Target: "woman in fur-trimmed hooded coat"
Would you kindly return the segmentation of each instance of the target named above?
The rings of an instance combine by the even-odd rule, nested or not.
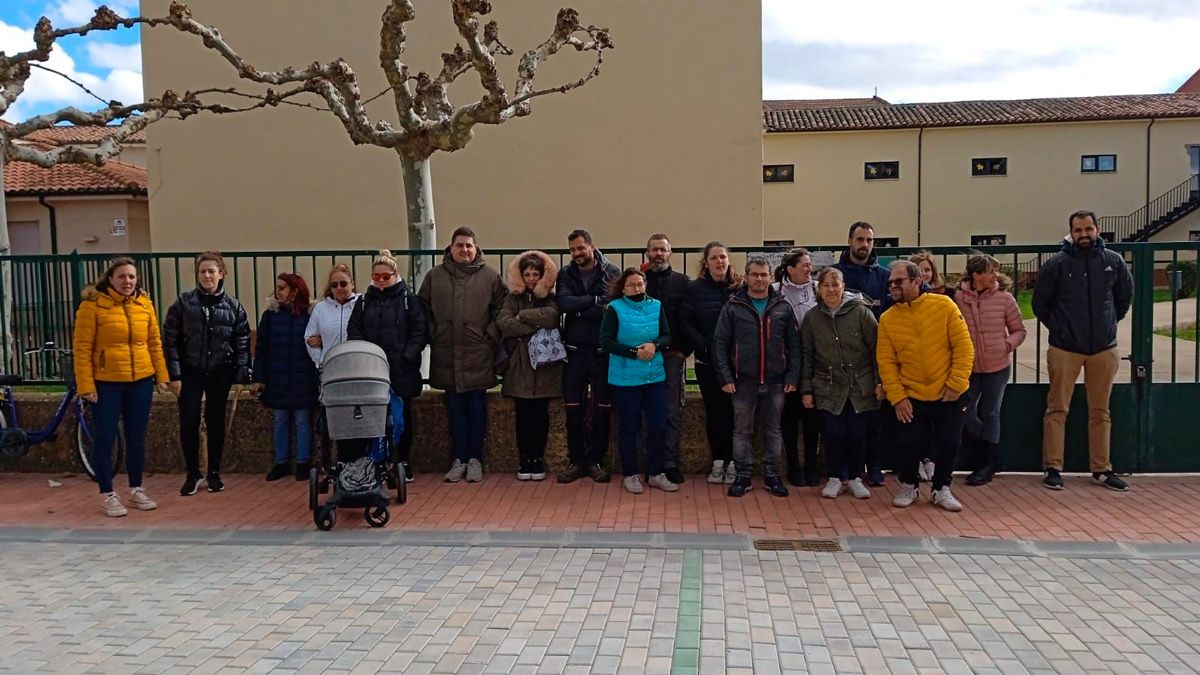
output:
[[[549,401],[562,395],[562,362],[541,365],[535,370],[530,363],[528,340],[541,328],[558,328],[560,315],[553,292],[559,268],[547,254],[535,250],[523,253],[511,262],[507,269],[506,282],[509,292],[502,304],[497,323],[502,336],[513,348],[503,379],[502,394],[513,399],[516,413],[516,435],[520,458],[519,480],[541,480],[545,478],[544,453],[549,427]]]

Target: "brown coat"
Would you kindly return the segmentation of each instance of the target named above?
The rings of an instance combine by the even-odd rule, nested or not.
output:
[[[503,379],[502,394],[516,398],[556,398],[562,396],[562,362],[543,365],[536,370],[531,367],[527,340],[540,328],[558,328],[560,315],[553,292],[559,268],[549,256],[540,251],[528,251],[513,259],[507,269],[507,284],[510,292],[504,299],[497,322],[503,338],[515,340],[515,347]],[[532,292],[527,291],[519,269],[519,261],[530,253],[538,255],[545,265],[545,273]]]
[[[470,264],[455,263],[447,247],[443,263],[430,271],[422,284],[419,294],[427,310],[431,349],[430,366],[430,383],[433,388],[455,393],[490,389],[498,383],[493,363],[500,336],[495,320],[506,292],[499,273],[487,265],[482,249]]]

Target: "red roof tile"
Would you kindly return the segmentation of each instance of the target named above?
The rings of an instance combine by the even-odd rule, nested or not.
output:
[[[1200,92],[1168,94],[986,101],[865,105],[838,105],[846,99],[831,99],[832,105],[816,106],[820,101],[785,102],[765,101],[763,107],[764,129],[769,132],[839,131],[1069,122],[1132,119],[1200,117]]]
[[[1200,68],[1194,74],[1177,89],[1177,93],[1200,93]]]
[[[877,97],[870,98],[828,99],[784,100],[767,100],[763,101],[764,110],[777,111],[824,108],[859,107],[875,107],[891,105],[885,100]]]
[[[98,167],[87,164],[60,164],[48,169],[26,162],[13,162],[4,166],[4,187],[6,196],[27,196],[42,193],[61,194],[147,193],[147,171],[143,168],[110,160],[104,166]]]
[[[35,131],[24,138],[56,144],[70,143],[87,144],[94,144],[111,135],[114,127],[94,126],[57,126],[52,128]],[[146,140],[144,130],[135,133],[125,140],[125,144],[144,144]]]

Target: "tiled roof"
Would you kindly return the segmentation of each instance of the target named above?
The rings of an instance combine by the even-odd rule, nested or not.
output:
[[[769,132],[839,131],[1045,123],[1133,119],[1200,117],[1200,93],[1165,94],[1066,98],[867,105],[839,105],[845,99],[836,99],[823,106],[813,105],[821,101],[790,102],[796,105],[785,106],[780,101],[766,101],[763,106],[764,129]]]
[[[28,196],[42,193],[53,194],[85,194],[130,193],[146,194],[148,182],[147,171],[143,168],[115,161],[110,161],[99,167],[86,164],[60,164],[48,169],[26,162],[11,162],[4,166],[4,188],[6,196]]]
[[[828,99],[784,100],[763,100],[764,111],[800,110],[805,109],[854,107],[877,107],[890,105],[886,100],[876,97],[870,98]]]
[[[1177,89],[1177,93],[1200,93],[1200,68],[1194,74]]]
[[[97,143],[112,133],[112,127],[94,126],[57,126],[52,128],[35,131],[24,138],[57,144],[67,143],[90,144]],[[144,144],[146,140],[144,129],[133,134],[124,141],[125,144]]]

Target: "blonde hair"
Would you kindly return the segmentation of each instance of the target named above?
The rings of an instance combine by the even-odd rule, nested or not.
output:
[[[327,275],[327,282],[323,297],[328,298],[333,298],[332,286],[333,276],[338,273],[344,273],[349,277],[352,291],[354,286],[354,277],[348,265],[340,263],[334,266]]]
[[[381,249],[373,260],[372,263],[372,268],[376,266],[383,265],[389,267],[395,274],[399,275],[399,266],[391,251],[387,249]]]
[[[941,274],[932,254],[928,251],[919,251],[909,257],[908,261],[919,266],[919,262],[926,262],[930,267],[932,272],[929,284],[931,288],[937,289],[944,288],[945,282]]]

